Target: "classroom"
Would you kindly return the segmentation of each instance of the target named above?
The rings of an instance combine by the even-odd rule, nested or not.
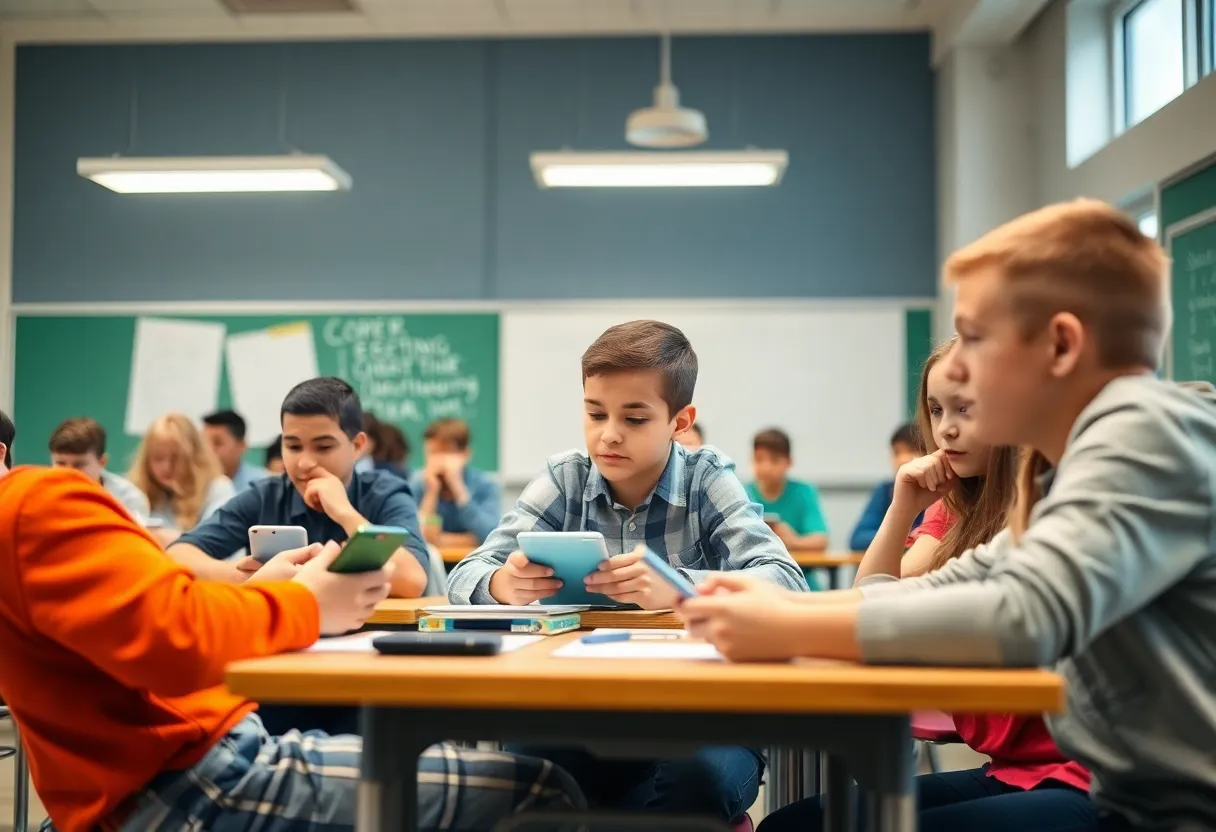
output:
[[[13,576],[0,587],[0,830],[336,829],[1101,830],[1216,828],[1216,721],[1211,668],[1211,628],[1216,409],[1216,0],[0,0],[0,568]],[[226,794],[218,752],[248,742],[301,780]],[[56,703],[88,684],[96,701],[71,720]],[[306,798],[298,790],[312,768],[344,771]],[[100,743],[137,762],[128,770],[90,751]]]

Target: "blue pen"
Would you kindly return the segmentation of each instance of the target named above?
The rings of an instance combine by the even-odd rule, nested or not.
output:
[[[630,640],[631,636],[630,632],[614,632],[612,633],[594,633],[584,636],[580,639],[581,643],[588,644],[596,644],[607,643]]]

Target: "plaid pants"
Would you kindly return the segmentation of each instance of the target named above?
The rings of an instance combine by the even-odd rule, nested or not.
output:
[[[213,747],[206,757],[188,771],[164,773],[153,780],[135,802],[135,808],[123,824],[121,832],[351,832],[354,827],[363,739],[353,736],[329,736],[319,732],[291,731],[280,737],[269,737],[256,715],[250,715]],[[544,760],[498,752],[473,751],[442,744],[426,749],[418,764],[419,830],[491,830],[498,821],[518,811],[542,809],[569,810],[587,808],[583,796],[572,778],[563,770]]]

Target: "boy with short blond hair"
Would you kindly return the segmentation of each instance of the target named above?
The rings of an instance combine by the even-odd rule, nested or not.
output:
[[[99,484],[118,500],[137,522],[144,523],[150,514],[149,500],[144,492],[128,480],[107,470],[106,435],[104,428],[95,420],[83,417],[65,419],[53,432],[48,443],[52,466],[70,468],[78,470],[91,480]]]
[[[955,322],[960,342],[946,359],[948,375],[959,385],[977,436],[990,445],[1019,445],[1029,449],[1009,530],[931,574],[912,579],[864,583],[859,592],[823,594],[818,605],[739,581],[710,583],[706,592],[729,591],[688,601],[682,612],[694,633],[708,636],[732,659],[779,659],[801,654],[888,664],[1056,666],[1067,682],[1068,708],[1047,722],[1061,751],[1093,772],[1092,796],[1103,816],[1101,830],[1216,828],[1216,770],[1210,761],[1216,742],[1216,694],[1211,681],[1216,634],[1216,395],[1184,389],[1156,376],[1170,319],[1167,257],[1116,208],[1090,200],[1079,200],[1029,213],[991,232],[947,260],[944,276],[957,287]],[[972,828],[993,828],[1008,808],[972,818]],[[783,637],[756,639],[745,633],[758,625]]]
[[[728,458],[708,446],[690,454],[672,440],[696,420],[692,401],[698,370],[697,357],[686,337],[675,327],[656,321],[636,321],[609,328],[587,349],[582,359],[586,452],[572,451],[550,458],[547,473],[530,484],[482,547],[458,564],[449,577],[449,596],[454,603],[524,604],[553,595],[561,585],[546,568],[529,562],[517,545],[518,533],[534,531],[601,531],[612,558],[586,580],[587,588],[617,602],[655,609],[674,607],[677,595],[640,561],[647,546],[696,583],[719,570],[738,571],[795,591],[807,589],[800,570],[749,499]],[[759,754],[744,748],[705,748],[688,760],[603,761],[582,750],[549,750],[532,752],[553,760],[573,774],[594,804],[623,809],[711,814],[729,822],[746,811],[755,798],[763,765]]]

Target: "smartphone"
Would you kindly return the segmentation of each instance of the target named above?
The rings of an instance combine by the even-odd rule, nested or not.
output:
[[[341,553],[330,567],[330,571],[342,573],[356,573],[376,570],[384,566],[396,550],[401,547],[409,536],[409,531],[403,527],[387,526],[378,526],[369,524],[361,527],[347,542]]]
[[[695,586],[666,560],[648,547],[644,552],[642,560],[653,572],[670,586],[683,598],[691,598],[696,596],[697,592]]]
[[[256,525],[249,529],[249,554],[260,562],[265,563],[277,554],[292,549],[304,548],[308,545],[307,532],[302,526]]]
[[[380,653],[390,655],[455,655],[459,656],[494,655],[501,651],[502,640],[500,635],[479,633],[434,633],[400,632],[377,637],[372,640],[373,647]]]
[[[554,569],[553,577],[562,581],[563,585],[555,595],[541,599],[541,604],[608,606],[618,606],[605,595],[587,591],[583,580],[598,569],[601,563],[610,558],[602,533],[596,532],[520,532],[517,537],[519,548],[530,561]]]

